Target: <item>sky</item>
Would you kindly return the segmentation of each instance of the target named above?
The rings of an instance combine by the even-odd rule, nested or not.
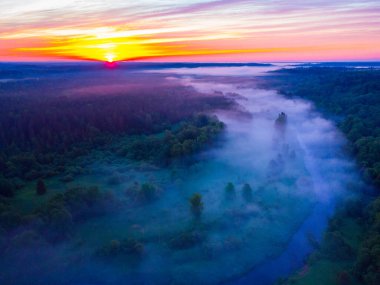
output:
[[[302,0],[283,1],[279,0],[93,0],[30,0],[0,0],[0,61],[45,61],[78,60],[114,61],[127,60],[163,61],[244,62],[319,61],[363,61],[380,60],[380,1],[366,0]]]

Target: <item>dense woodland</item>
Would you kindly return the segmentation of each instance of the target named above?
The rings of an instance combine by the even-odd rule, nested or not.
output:
[[[117,144],[116,152],[136,160],[149,159],[153,160],[157,164],[165,165],[172,157],[190,154],[208,141],[212,135],[221,130],[222,125],[218,123],[216,118],[210,119],[205,115],[195,116],[201,112],[207,112],[213,109],[221,109],[229,107],[234,103],[222,95],[198,96],[190,90],[182,90],[184,94],[172,93],[146,94],[133,93],[124,95],[67,97],[63,96],[52,96],[45,98],[38,96],[18,96],[0,97],[0,186],[2,196],[11,196],[13,189],[21,186],[23,181],[31,181],[36,179],[65,174],[69,170],[67,166],[76,157],[88,154],[95,149]],[[167,130],[166,137],[162,139],[153,135]],[[160,149],[155,158],[149,157],[156,148]],[[174,125],[178,125],[176,131],[171,130]],[[162,145],[163,140],[171,143]]]
[[[380,198],[376,199],[380,189],[380,70],[372,69],[359,69],[312,67],[276,71],[270,81],[281,93],[287,96],[307,99],[313,102],[319,110],[323,111],[334,120],[349,140],[349,151],[356,158],[364,178],[378,190],[369,206],[365,197],[356,201],[350,201],[344,207],[331,221],[327,232],[321,245],[315,244],[317,251],[310,259],[310,264],[317,267],[321,264],[320,260],[330,260],[337,263],[344,264],[336,274],[336,284],[358,284],[352,282],[358,282],[362,284],[375,285],[380,283]],[[298,284],[296,278],[290,280],[290,284]],[[349,231],[347,224],[356,225]]]
[[[73,174],[78,167],[75,163],[75,159],[87,155],[96,150],[105,151],[121,158],[151,163],[160,166],[166,166],[174,160],[186,159],[212,142],[223,131],[224,125],[218,118],[206,114],[216,109],[230,108],[234,103],[220,94],[198,96],[194,90],[178,87],[183,92],[146,93],[142,95],[137,92],[106,96],[80,96],[76,97],[56,96],[0,96],[0,252],[10,252],[28,245],[39,245],[55,243],[69,239],[75,227],[88,219],[117,210],[120,203],[111,193],[95,187],[70,187],[62,193],[52,194],[43,181],[51,176],[58,176],[63,183],[76,179]],[[136,185],[127,191],[126,195],[133,206],[147,203],[157,198],[160,190],[154,185],[146,183],[141,185]],[[140,253],[143,246],[137,241],[130,239],[123,241],[114,242],[99,249],[96,255],[104,257],[118,253],[133,255]],[[31,212],[16,207],[13,202],[14,196],[25,186],[34,184],[36,198],[45,200]]]

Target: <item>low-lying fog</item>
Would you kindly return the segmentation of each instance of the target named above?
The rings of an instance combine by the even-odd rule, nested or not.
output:
[[[100,185],[122,198],[133,183],[150,181],[163,189],[159,200],[152,204],[131,209],[123,208],[116,214],[112,214],[86,222],[75,234],[72,242],[58,247],[47,249],[38,269],[32,264],[26,267],[23,276],[14,277],[24,284],[34,276],[46,284],[190,284],[214,284],[222,281],[243,284],[267,284],[297,268],[310,250],[310,246],[305,244],[306,236],[320,239],[328,217],[333,212],[334,206],[350,185],[359,184],[353,163],[343,153],[344,139],[332,123],[315,111],[309,102],[287,99],[272,90],[262,90],[255,87],[256,77],[274,68],[258,67],[209,68],[148,71],[167,73],[166,80],[190,86],[204,93],[221,92],[230,97],[236,99],[241,106],[241,112],[221,112],[216,115],[226,124],[226,130],[221,141],[214,148],[200,154],[196,162],[188,167],[174,165],[165,170],[122,160],[101,160],[92,165],[92,174],[79,177],[75,183],[83,182]],[[144,240],[144,256],[138,261],[114,260],[105,262],[93,258],[92,250],[114,240],[121,240],[131,235],[140,240]],[[189,198],[196,192],[203,196],[204,209],[200,221],[195,221],[189,210]],[[168,240],[190,233],[190,239],[202,240],[187,248],[179,249],[168,246]],[[265,265],[269,261],[278,271],[265,273]],[[116,174],[121,182],[117,186],[108,182]],[[300,244],[293,242],[293,236],[302,236]],[[249,184],[253,192],[245,191],[244,184]],[[225,190],[227,183],[232,183],[234,189]],[[298,260],[291,259],[292,254],[298,255]],[[308,226],[307,221],[312,218],[313,224]],[[254,272],[261,267],[259,275]],[[290,264],[283,270],[283,264]],[[318,216],[312,215],[318,210]],[[283,254],[288,250],[289,256]]]

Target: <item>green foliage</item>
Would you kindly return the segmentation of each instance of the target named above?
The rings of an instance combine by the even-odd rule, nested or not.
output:
[[[225,195],[226,199],[230,200],[231,199],[235,198],[236,195],[235,188],[234,184],[232,182],[228,182],[226,186],[225,187]]]
[[[40,196],[46,194],[47,191],[46,186],[43,180],[39,179],[37,182],[36,187],[36,194]]]
[[[204,115],[198,115],[193,118],[180,125],[177,129],[171,130],[166,130],[163,136],[152,135],[148,136],[138,136],[117,147],[119,149],[118,153],[124,155],[133,160],[147,161],[159,165],[166,165],[173,160],[190,155],[200,150],[212,142],[212,140],[224,129],[224,124],[215,117],[211,117]]]
[[[42,237],[47,241],[56,242],[70,237],[73,231],[75,224],[96,216],[102,215],[117,208],[119,204],[116,201],[113,196],[106,192],[102,192],[96,187],[75,187],[61,193],[55,195],[33,212],[35,213],[23,215],[5,199],[0,199],[0,229],[10,232],[17,229],[17,233],[27,228],[26,237],[19,236],[20,240],[24,240],[32,237],[32,233]],[[33,237],[33,241],[38,239]]]
[[[37,219],[41,220],[43,224],[38,224],[39,229],[46,237],[49,240],[55,241],[67,238],[70,236],[73,229],[74,223],[78,222],[97,216],[101,215],[111,210],[117,206],[113,197],[106,193],[102,192],[101,193],[97,187],[73,187],[61,194],[57,194],[46,203],[39,208],[35,212]]]
[[[37,94],[31,95],[28,85],[27,96],[17,90],[9,90],[10,96],[0,96],[0,171],[7,179],[16,177],[26,180],[42,179],[56,175],[62,175],[64,183],[71,181],[75,174],[68,169],[74,159],[88,154],[95,149],[105,148],[118,144],[121,139],[126,137],[147,135],[145,140],[141,136],[135,144],[121,146],[116,151],[138,160],[151,160],[160,165],[166,164],[170,159],[193,153],[212,139],[214,130],[220,128],[221,124],[214,124],[208,116],[196,114],[216,109],[229,108],[235,102],[222,95],[208,96],[193,96],[194,91],[187,88],[175,87],[176,92],[149,92],[143,95],[131,93],[104,97],[94,96],[88,96],[72,98],[57,96],[41,96]],[[181,138],[169,139],[169,145],[164,144],[161,137],[151,135],[160,133],[170,129],[175,124],[183,124]],[[186,121],[196,128],[196,138],[185,138]],[[4,87],[0,93],[5,94]],[[156,141],[153,137],[160,137]],[[172,132],[177,133],[177,129]]]
[[[365,284],[371,285],[375,285],[380,284],[380,235],[376,233],[376,235],[369,237],[363,244],[360,250],[357,261],[355,267],[355,272],[361,281]]]
[[[192,196],[189,200],[190,205],[190,209],[193,214],[196,218],[199,218],[201,216],[203,209],[204,205],[202,201],[202,196],[200,193],[196,193],[192,195]]]
[[[354,255],[353,249],[351,247],[345,240],[343,236],[338,232],[332,232],[328,231],[325,235],[323,244],[321,248],[321,251],[331,259],[335,259],[342,260],[351,259]]]
[[[369,220],[368,231],[362,244],[360,248],[356,263],[354,269],[356,275],[363,283],[367,285],[371,285],[380,284],[380,198],[378,198],[369,206]]]

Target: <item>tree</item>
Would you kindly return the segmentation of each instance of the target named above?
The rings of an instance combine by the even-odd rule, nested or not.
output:
[[[228,182],[226,186],[225,187],[225,191],[226,197],[227,199],[231,199],[235,197],[235,187],[233,183],[232,182]]]
[[[154,200],[157,196],[158,190],[153,184],[149,183],[143,183],[140,188],[139,191],[139,200],[143,202],[150,202]]]
[[[45,183],[44,184],[43,180],[39,179],[37,182],[36,189],[36,194],[40,196],[46,194],[47,191]]]
[[[283,112],[281,112],[278,116],[278,117],[275,122],[275,126],[277,130],[278,130],[282,133],[284,132],[286,127],[287,121],[287,115]]]
[[[252,200],[252,190],[251,186],[247,183],[245,183],[242,189],[243,193],[243,198],[248,202]]]
[[[200,218],[201,215],[203,210],[203,205],[204,207],[202,200],[202,195],[198,193],[196,193],[190,198],[189,203],[190,201],[190,207],[191,211],[196,218]]]

